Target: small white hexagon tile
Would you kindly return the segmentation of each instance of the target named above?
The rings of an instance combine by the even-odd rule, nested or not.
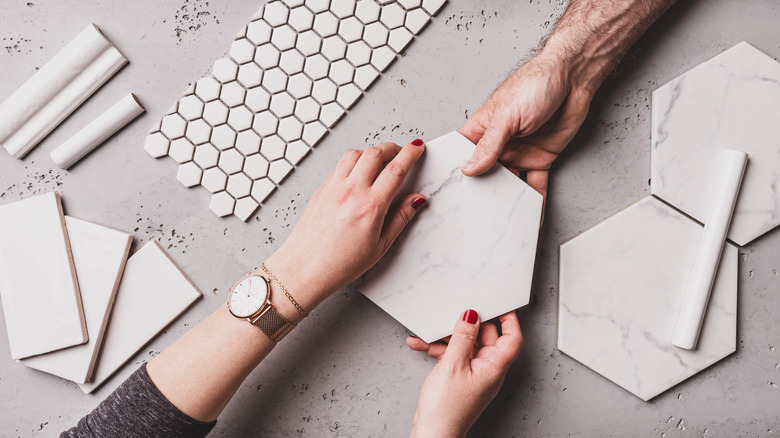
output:
[[[186,187],[202,186],[212,193],[210,209],[219,216],[233,215],[246,222],[271,193],[407,46],[447,0],[269,0],[236,37],[227,55],[214,63],[211,73],[194,83],[150,132],[145,143],[145,151],[155,158],[169,156],[180,165],[176,178]]]
[[[725,245],[696,350],[683,350],[672,345],[673,333],[703,227],[653,196],[648,196],[562,245],[560,249],[560,265],[558,321],[558,349],[640,398],[647,401],[736,351],[737,273],[737,248],[729,242]]]
[[[719,168],[719,151],[728,148],[740,150],[750,154],[728,235],[732,241],[743,246],[780,224],[780,168],[778,158],[780,152],[780,63],[747,43],[742,42],[686,72],[660,87],[652,95],[651,192],[699,221],[705,220]]]

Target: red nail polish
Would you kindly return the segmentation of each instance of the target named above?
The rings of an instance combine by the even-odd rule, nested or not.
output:
[[[421,197],[417,197],[412,201],[412,205],[415,210],[417,210],[427,204],[427,200],[426,199]]]
[[[478,320],[478,315],[476,311],[472,310],[467,310],[463,315],[463,321],[464,321],[470,324],[476,324]]]
[[[422,146],[424,144],[423,140],[422,140],[418,138],[418,139],[413,140],[411,143],[415,146]]]

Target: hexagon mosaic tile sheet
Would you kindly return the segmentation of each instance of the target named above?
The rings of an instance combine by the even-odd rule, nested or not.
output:
[[[167,155],[180,164],[176,178],[186,187],[201,185],[212,193],[210,209],[219,216],[234,215],[246,222],[268,196],[395,59],[447,0],[271,0],[260,9],[236,37],[227,55],[214,63],[211,74],[197,81],[153,128],[146,140],[145,150],[155,158]]]

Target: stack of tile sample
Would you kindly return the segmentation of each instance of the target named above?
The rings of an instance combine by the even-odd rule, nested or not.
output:
[[[0,206],[0,289],[12,358],[27,366],[59,376],[79,384],[84,392],[92,392],[118,369],[153,337],[202,295],[154,240],[128,259],[132,235],[64,215],[58,193],[53,192]]]

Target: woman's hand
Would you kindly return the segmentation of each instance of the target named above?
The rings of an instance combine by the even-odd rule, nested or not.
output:
[[[402,148],[392,143],[384,143],[361,151],[352,149],[345,152],[337,166],[314,195],[288,239],[267,261],[266,265],[285,285],[304,308],[310,310],[332,293],[360,276],[380,259],[415,214],[428,201],[420,194],[410,194],[394,205],[393,201],[406,177],[424,150],[424,143],[418,139]]]
[[[411,437],[463,437],[500,389],[506,374],[521,348],[523,340],[516,314],[512,311],[500,316],[502,335],[498,335],[497,327],[491,322],[480,327],[479,317],[475,311],[467,310],[457,322],[448,343],[426,343],[417,337],[409,337],[406,342],[412,349],[425,352],[439,361],[423,383],[413,424]]]

